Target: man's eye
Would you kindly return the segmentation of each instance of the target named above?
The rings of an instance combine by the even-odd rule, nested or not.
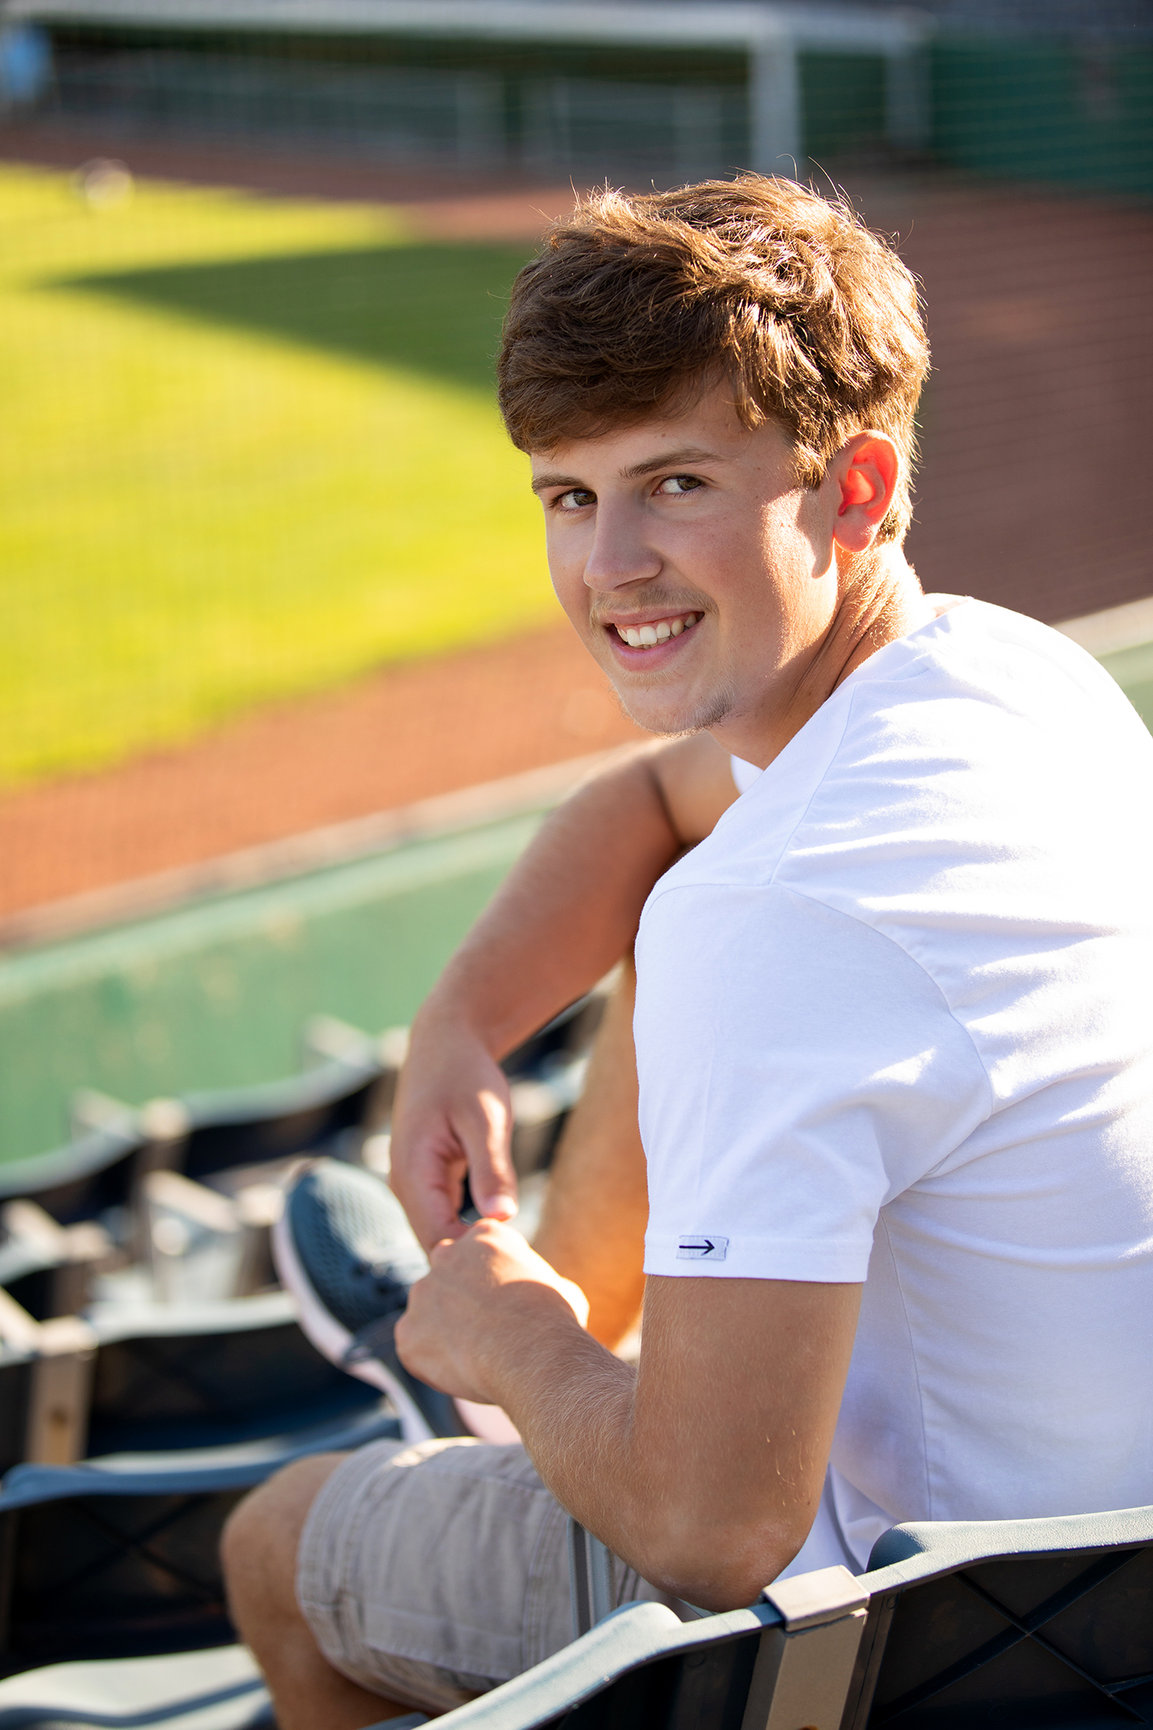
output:
[[[704,484],[699,478],[687,475],[677,475],[665,479],[660,482],[657,491],[675,495],[698,490]]]
[[[581,488],[574,488],[558,496],[554,502],[555,507],[564,510],[580,510],[594,501],[595,496],[590,490]]]

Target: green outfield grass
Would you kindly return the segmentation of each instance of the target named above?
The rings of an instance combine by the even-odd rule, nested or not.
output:
[[[64,175],[8,167],[0,171],[0,361],[4,383],[0,529],[0,784],[109,763],[152,745],[183,740],[254,704],[330,686],[371,667],[500,636],[556,615],[544,573],[537,508],[527,494],[525,460],[507,445],[492,402],[491,363],[506,289],[524,254],[512,248],[418,243],[396,212],[146,184],[116,207],[90,208]]]

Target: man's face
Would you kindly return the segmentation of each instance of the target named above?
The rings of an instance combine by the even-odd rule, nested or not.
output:
[[[642,727],[660,734],[709,728],[731,751],[766,762],[795,728],[788,724],[801,681],[836,611],[838,583],[833,543],[838,493],[828,482],[813,490],[797,486],[790,440],[774,423],[750,432],[741,424],[724,389],[718,387],[681,415],[651,419],[598,438],[573,440],[533,457],[533,485],[544,503],[550,571],[558,597],[575,628],[610,678],[625,709]]]

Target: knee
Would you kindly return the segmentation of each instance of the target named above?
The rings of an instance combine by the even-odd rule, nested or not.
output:
[[[247,1495],[230,1514],[221,1536],[221,1559],[230,1606],[239,1620],[247,1621],[253,1612],[262,1618],[284,1612],[295,1615],[295,1581],[297,1556],[304,1526],[312,1506],[325,1481],[346,1456],[339,1454],[320,1454],[294,1461]]]

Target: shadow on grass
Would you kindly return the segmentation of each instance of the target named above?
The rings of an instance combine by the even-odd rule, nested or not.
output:
[[[164,267],[54,279],[50,288],[83,291],[199,319],[207,323],[274,336],[369,363],[398,366],[491,396],[494,385],[494,361],[510,284],[528,252],[510,247],[472,244],[402,244],[360,249]]]

